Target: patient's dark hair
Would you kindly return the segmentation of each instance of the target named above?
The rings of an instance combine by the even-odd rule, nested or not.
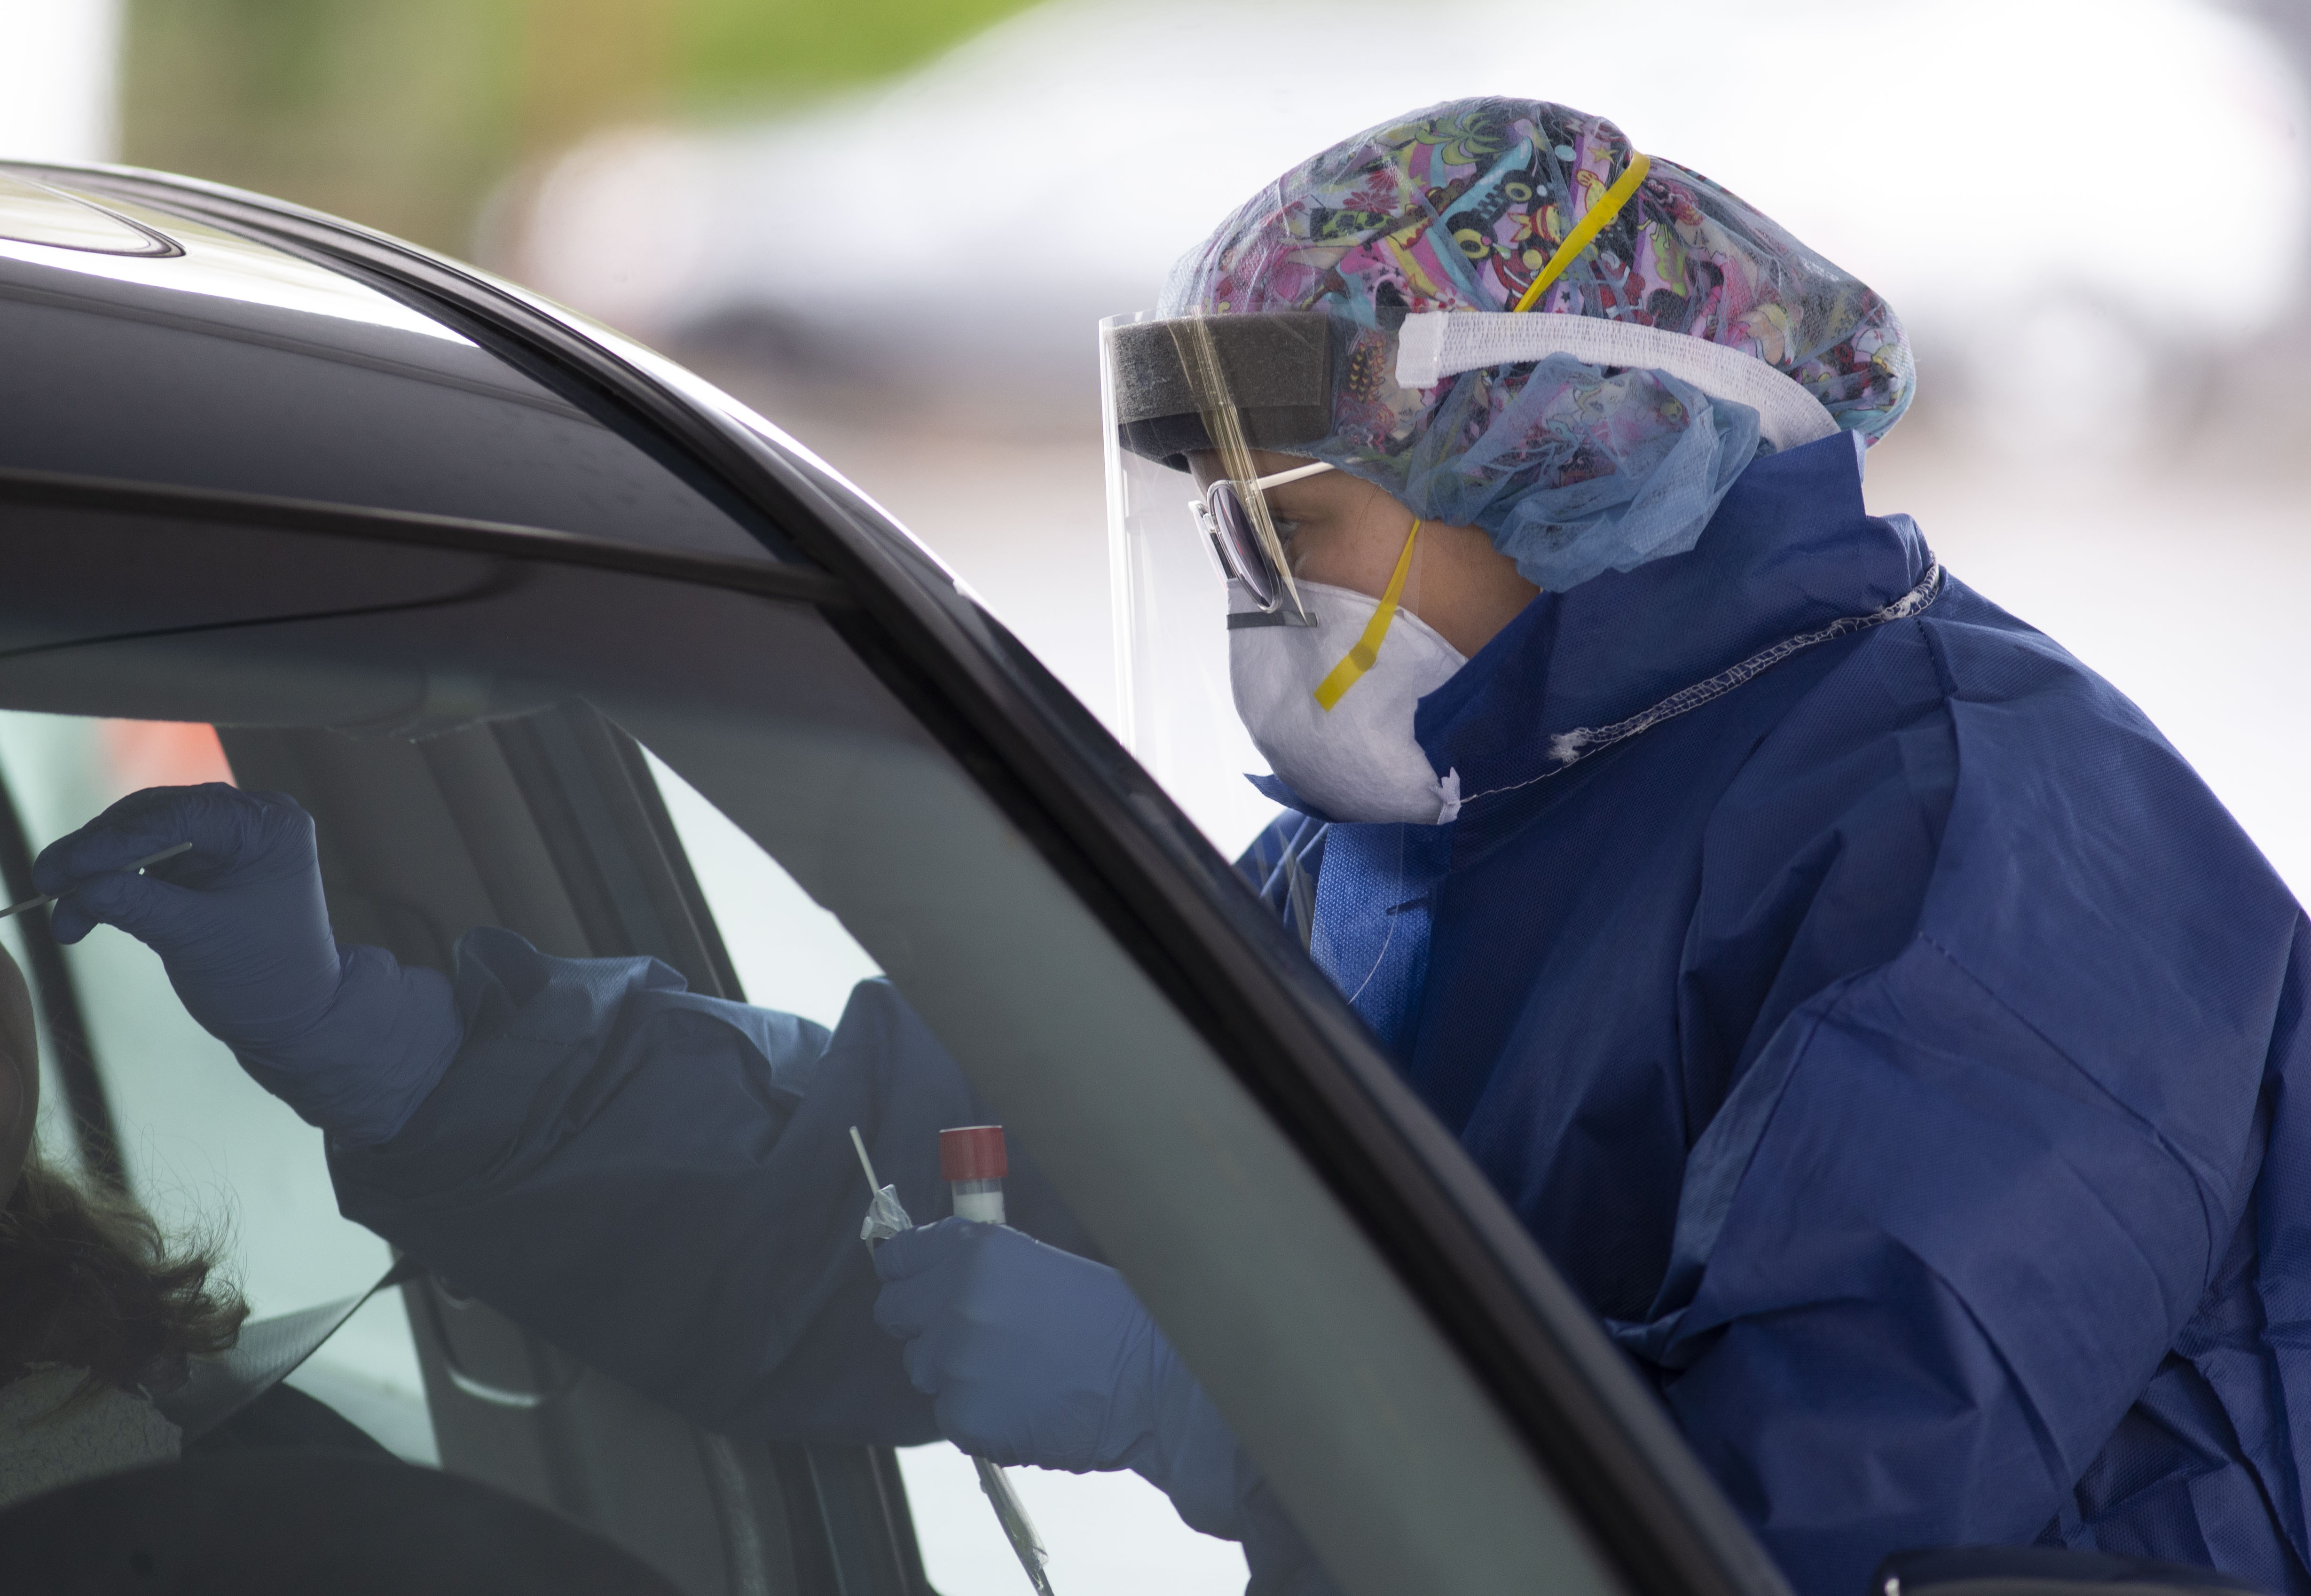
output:
[[[88,1190],[33,1154],[0,1212],[0,1383],[13,1380],[35,1366],[59,1365],[87,1369],[89,1375],[72,1399],[76,1401],[109,1387],[165,1390],[181,1380],[186,1357],[214,1355],[230,1349],[249,1310],[229,1284],[213,1280],[214,1247],[169,1245],[151,1218],[124,1199]]]

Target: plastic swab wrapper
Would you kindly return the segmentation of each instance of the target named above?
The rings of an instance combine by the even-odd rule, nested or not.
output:
[[[862,1226],[860,1238],[870,1246],[913,1227],[913,1222],[900,1200],[894,1185],[879,1184],[871,1161],[857,1126],[852,1126],[850,1132],[873,1196]]]

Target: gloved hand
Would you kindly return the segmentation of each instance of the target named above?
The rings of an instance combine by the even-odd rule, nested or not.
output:
[[[1239,1461],[1234,1438],[1119,1272],[1001,1227],[951,1219],[898,1235],[878,1245],[874,1262],[885,1285],[876,1303],[876,1323],[903,1342],[903,1361],[912,1384],[931,1398],[940,1431],[963,1450],[1004,1465],[1026,1464],[1079,1472],[1129,1467],[1171,1496],[1183,1520],[1208,1534],[1241,1538],[1241,1502],[1258,1477]]]
[[[1123,1467],[1150,1433],[1161,1337],[1118,1271],[1043,1245],[1010,1227],[951,1219],[895,1236],[876,1247],[875,1267],[885,1283],[875,1306],[877,1323],[903,1342],[903,1361],[911,1383],[932,1399],[940,1430],[965,1451],[1002,1464],[1030,1464],[1079,1472]]]
[[[461,1032],[447,979],[431,970],[405,970],[382,949],[357,946],[340,950],[328,924],[311,819],[287,795],[212,785],[139,791],[43,851],[33,868],[36,886],[58,897],[50,924],[59,942],[75,943],[99,923],[118,926],[158,952],[176,992],[195,1020],[233,1049],[245,1069],[303,1117],[356,1146],[389,1139],[440,1078],[458,1047]],[[121,867],[185,840],[193,849],[137,875]]]

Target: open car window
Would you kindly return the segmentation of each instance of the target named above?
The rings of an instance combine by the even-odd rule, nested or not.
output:
[[[158,958],[131,937],[97,933],[62,953],[75,993],[102,996],[82,1006],[87,1034],[76,1064],[92,1068],[126,1186],[171,1237],[214,1240],[224,1271],[260,1322],[365,1291],[392,1261],[386,1243],[336,1212],[321,1137],[255,1083],[176,1002]],[[765,853],[660,759],[647,764],[743,990],[755,1002],[831,1027],[837,1024],[857,983],[881,974],[865,950]],[[0,711],[0,772],[29,838],[58,836],[105,805],[144,786],[234,779],[215,731],[208,725]],[[1246,1574],[1239,1548],[1189,1531],[1160,1493],[1129,1472],[1086,1477],[1031,1470],[1016,1483],[1051,1551],[1053,1574],[1072,1585],[1117,1593],[1242,1590]],[[408,1306],[391,1292],[371,1300],[288,1378],[407,1461],[434,1466],[440,1461]],[[946,1442],[901,1448],[895,1456],[926,1575],[942,1596],[1011,1592],[1021,1577],[1015,1555],[990,1511],[971,1461]],[[52,1036],[40,1141],[50,1156],[98,1180]],[[19,930],[10,950],[30,967]]]
[[[837,1024],[857,983],[882,973],[834,915],[814,902],[773,858],[659,759],[649,763],[747,999],[832,1026]],[[1042,1470],[1015,1470],[1015,1484],[1050,1549],[1054,1583],[1124,1596],[1198,1592],[1241,1592],[1248,1575],[1239,1547],[1189,1530],[1160,1492],[1129,1471],[1080,1475]],[[948,1442],[898,1449],[897,1461],[928,1579],[943,1596],[1005,1596],[1019,1588],[1021,1573],[969,1459]]]
[[[361,1295],[392,1262],[387,1244],[337,1213],[319,1136],[241,1071],[229,1050],[198,1028],[175,997],[158,958],[133,938],[95,934],[61,952],[83,1034],[76,1038],[42,1017],[41,1151],[86,1181],[104,1184],[109,1159],[74,1112],[92,1082],[126,1189],[179,1244],[214,1243],[225,1274],[260,1318]],[[76,827],[88,815],[140,786],[231,779],[215,733],[206,724],[134,721],[0,711],[0,776],[31,846]],[[370,1302],[290,1378],[407,1461],[439,1462],[414,1342],[400,1302],[388,1293]],[[39,924],[17,917],[4,924],[11,953],[39,986],[39,969],[25,941]],[[44,1011],[61,994],[39,991]]]

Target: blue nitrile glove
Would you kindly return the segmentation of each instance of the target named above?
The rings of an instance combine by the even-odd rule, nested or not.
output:
[[[248,1072],[306,1119],[353,1146],[388,1140],[437,1082],[457,1052],[461,1033],[448,980],[432,970],[405,969],[383,949],[336,945],[323,898],[312,819],[287,795],[209,784],[137,792],[42,852],[33,870],[40,891],[58,895],[50,923],[59,942],[76,942],[99,923],[116,925],[155,950],[188,1013],[234,1052]],[[186,840],[193,849],[138,876],[120,867]]]
[[[931,1398],[941,1432],[967,1453],[1006,1465],[1025,1464],[1078,1472],[1130,1468],[1171,1496],[1184,1522],[1209,1534],[1242,1539],[1240,1501],[1258,1478],[1239,1458],[1234,1438],[1119,1272],[1004,1227],[951,1219],[895,1236],[876,1248],[876,1268],[885,1282],[875,1308],[877,1323],[904,1342],[902,1358],[911,1383]]]

